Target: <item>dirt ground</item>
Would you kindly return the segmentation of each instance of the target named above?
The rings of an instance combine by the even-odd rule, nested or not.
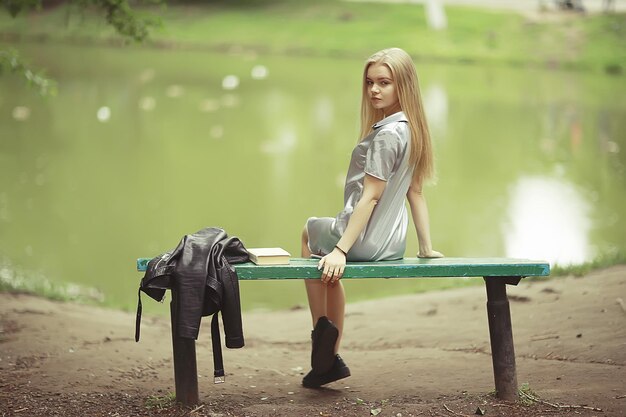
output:
[[[55,302],[28,295],[0,294],[0,416],[132,416],[136,415],[249,416],[472,416],[483,411],[485,416],[626,416],[626,266],[615,266],[580,278],[568,277],[541,282],[523,281],[516,287],[509,287],[519,383],[528,383],[531,391],[544,402],[527,405],[497,401],[490,393],[494,390],[483,286],[348,304],[342,355],[353,371],[351,377],[320,390],[306,390],[299,383],[308,370],[310,321],[307,310],[244,313],[245,349],[225,350],[226,384],[213,385],[210,337],[206,322],[197,345],[201,405],[188,409],[172,405],[170,393],[174,390],[169,323],[168,318],[144,316],[141,342],[134,343],[134,314],[77,304]]]

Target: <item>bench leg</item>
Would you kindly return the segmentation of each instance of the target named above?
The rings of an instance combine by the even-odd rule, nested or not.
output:
[[[192,406],[198,404],[199,400],[196,357],[195,339],[183,338],[177,336],[176,325],[176,298],[174,289],[171,290],[172,300],[170,304],[173,351],[174,373],[175,381],[176,401],[186,406]]]
[[[510,401],[514,401],[518,399],[518,395],[515,356],[509,303],[506,292],[506,280],[501,277],[485,277],[487,296],[487,308],[491,347],[496,394],[499,399]]]

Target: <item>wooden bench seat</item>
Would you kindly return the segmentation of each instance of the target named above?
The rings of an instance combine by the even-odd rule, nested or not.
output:
[[[365,262],[351,262],[347,264],[343,278],[412,278],[435,277],[466,277],[515,276],[519,277],[538,276],[549,276],[550,266],[545,262],[520,259],[496,258],[444,258],[432,259],[406,258],[401,260],[391,261]],[[239,280],[306,279],[319,279],[321,274],[317,269],[318,260],[314,259],[291,258],[289,265],[256,265],[250,262],[235,265]],[[137,260],[137,271],[145,271],[150,258],[141,258]]]
[[[503,400],[515,400],[518,396],[514,349],[509,305],[506,290],[506,284],[517,285],[522,278],[532,276],[548,276],[551,268],[547,262],[521,259],[497,258],[450,258],[428,259],[407,258],[397,261],[363,262],[351,262],[346,265],[343,279],[386,278],[402,278],[483,277],[486,285],[488,319],[496,395]],[[173,334],[174,364],[177,401],[187,405],[192,405],[198,402],[197,372],[194,340],[179,338]],[[318,259],[292,258],[289,265],[256,265],[252,263],[237,264],[235,267],[240,280],[320,279],[321,273],[317,268]],[[137,262],[137,271],[145,271],[150,258],[139,258]]]

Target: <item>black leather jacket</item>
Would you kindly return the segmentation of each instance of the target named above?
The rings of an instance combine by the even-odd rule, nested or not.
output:
[[[237,274],[231,264],[246,262],[250,259],[247,252],[240,239],[228,236],[224,230],[217,228],[205,228],[195,233],[184,236],[176,248],[152,259],[141,282],[140,289],[157,301],[163,301],[166,289],[172,289],[175,318],[174,330],[179,337],[198,339],[201,317],[221,311],[226,339],[225,343],[228,348],[239,348],[244,346],[238,279]],[[141,299],[138,305],[135,339],[139,341],[139,329],[141,313]]]

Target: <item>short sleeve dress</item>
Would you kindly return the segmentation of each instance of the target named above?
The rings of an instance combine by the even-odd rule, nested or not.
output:
[[[312,254],[322,256],[331,252],[343,234],[354,209],[362,194],[365,175],[371,175],[387,182],[385,189],[376,206],[367,225],[347,254],[347,261],[369,261],[403,259],[406,246],[406,236],[408,221],[405,198],[412,179],[413,169],[409,162],[410,132],[408,121],[402,111],[385,118],[374,125],[372,133],[362,140],[353,150],[344,189],[344,209],[335,217],[313,217],[308,219],[306,224],[309,241],[309,248]]]

